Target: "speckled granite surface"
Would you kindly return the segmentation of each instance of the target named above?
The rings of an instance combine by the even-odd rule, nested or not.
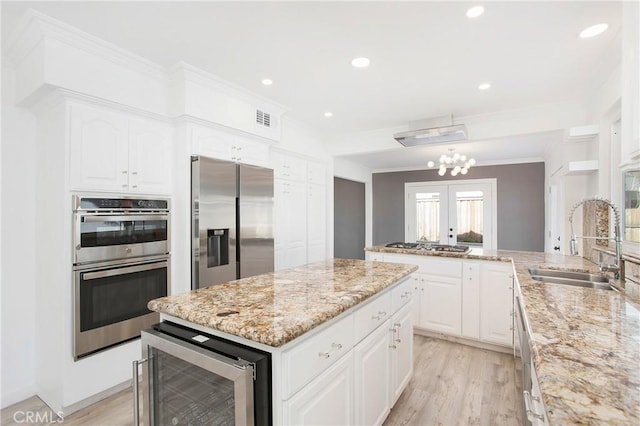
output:
[[[193,323],[275,347],[279,347],[383,290],[417,269],[414,265],[374,262],[346,259],[330,259],[325,261],[212,286],[189,292],[153,300],[148,303],[148,309],[174,316]]]
[[[581,424],[640,425],[640,306],[633,300],[615,291],[599,290],[554,284],[545,284],[530,278],[528,267],[536,266],[557,269],[598,272],[597,265],[580,257],[541,253],[512,251],[477,251],[466,255],[421,253],[414,250],[389,249],[382,247],[370,247],[368,251],[373,251],[492,260],[512,260],[516,269],[529,329],[532,335],[532,355],[549,420],[552,425]]]

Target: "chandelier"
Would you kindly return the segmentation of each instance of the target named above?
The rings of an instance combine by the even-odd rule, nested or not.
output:
[[[453,153],[454,148],[449,148],[450,155],[444,154],[439,157],[439,166],[438,175],[443,176],[446,174],[447,168],[451,168],[450,172],[451,176],[456,176],[459,174],[466,175],[471,167],[476,164],[476,160],[472,158],[468,158],[464,155],[457,153]],[[433,168],[435,165],[434,161],[429,161],[427,164],[429,168]]]

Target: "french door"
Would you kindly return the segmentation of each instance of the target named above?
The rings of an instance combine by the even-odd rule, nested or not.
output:
[[[466,245],[486,249],[496,249],[496,179],[480,179],[479,180],[449,181],[432,183],[428,182],[414,182],[405,184],[405,241],[455,245]]]

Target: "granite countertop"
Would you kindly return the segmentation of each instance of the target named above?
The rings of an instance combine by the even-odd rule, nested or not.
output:
[[[640,304],[618,292],[544,283],[531,279],[527,268],[538,267],[599,273],[597,265],[580,257],[533,252],[509,251],[473,251],[467,254],[440,253],[370,246],[369,251],[488,260],[513,261],[521,291],[528,328],[531,334],[531,348],[540,388],[550,424],[640,424]]]
[[[153,300],[148,303],[148,309],[176,317],[199,325],[274,347],[278,347],[287,343],[381,291],[416,270],[418,266],[395,263],[385,263],[348,259],[328,259],[328,260],[203,288],[189,292]]]

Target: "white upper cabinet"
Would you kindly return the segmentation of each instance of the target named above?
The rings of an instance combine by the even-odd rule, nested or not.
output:
[[[278,152],[271,152],[271,164],[274,171],[274,177],[277,178],[297,181],[306,182],[307,180],[307,163],[304,159]]]
[[[193,154],[230,161],[260,166],[267,166],[269,155],[269,145],[267,144],[220,130],[195,124],[190,126],[190,136]]]
[[[171,129],[168,125],[147,120],[130,120],[129,129],[129,189],[134,192],[149,193],[166,193],[170,191],[172,171],[171,158],[172,147],[171,134]]]
[[[171,190],[171,131],[169,126],[158,121],[135,118],[123,113],[117,113],[103,108],[72,104],[70,108],[70,129],[69,138],[70,160],[70,189],[77,190],[119,192],[152,193],[168,194]]]

